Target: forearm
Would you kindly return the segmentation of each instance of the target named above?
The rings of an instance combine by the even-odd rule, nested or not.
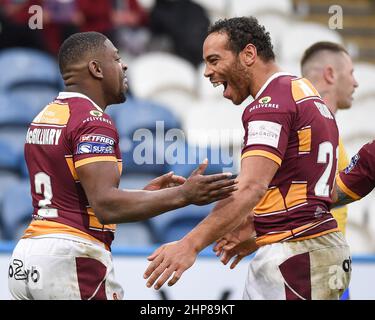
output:
[[[94,211],[98,217],[101,217],[102,223],[106,224],[117,223],[141,221],[155,216],[167,211],[179,208],[187,205],[187,201],[182,191],[180,186],[155,191],[137,190],[122,190],[114,188],[110,190],[108,195],[102,198],[106,200],[99,203],[93,204]]]
[[[263,185],[253,184],[252,186],[239,188],[230,198],[220,201],[215,207],[208,217],[205,218],[200,224],[184,237],[184,240],[190,242],[197,252],[202,250],[209,245],[229,232],[236,228],[251,211],[264,195],[266,189]]]

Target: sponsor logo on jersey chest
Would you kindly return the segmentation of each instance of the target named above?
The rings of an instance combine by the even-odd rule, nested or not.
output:
[[[258,103],[265,104],[270,102],[272,98],[270,96],[267,96],[263,97],[258,100],[260,102]]]
[[[254,105],[249,108],[249,112],[251,112],[258,109],[264,108],[279,109],[279,104],[277,103],[270,103],[272,99],[270,96],[266,96],[261,98],[257,101],[259,103]]]
[[[90,113],[92,116],[96,117],[100,117],[104,114],[100,111],[98,110],[91,110]]]

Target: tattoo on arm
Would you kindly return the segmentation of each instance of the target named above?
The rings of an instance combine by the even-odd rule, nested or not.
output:
[[[349,196],[344,192],[337,186],[336,185],[337,198],[335,202],[333,203],[332,208],[345,205],[354,201],[355,201],[354,199]]]

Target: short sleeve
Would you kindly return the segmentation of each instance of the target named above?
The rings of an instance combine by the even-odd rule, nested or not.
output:
[[[271,111],[265,108],[261,108],[257,110],[251,111],[251,108],[244,111],[251,114],[247,117],[243,117],[243,122],[245,133],[242,152],[242,159],[251,156],[255,156],[257,155],[266,157],[276,162],[280,166],[284,157],[288,145],[289,135],[291,130],[293,114],[293,109],[289,106],[280,105],[278,109]],[[295,105],[293,101],[291,105]]]
[[[117,132],[115,128],[108,125],[104,125],[97,121],[93,122],[89,122],[82,124],[73,131],[71,136],[72,142],[74,166],[77,168],[85,164],[100,161],[106,161],[117,162],[116,149],[118,146],[119,141]]]

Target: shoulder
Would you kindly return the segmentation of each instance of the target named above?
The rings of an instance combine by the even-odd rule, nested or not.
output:
[[[114,126],[113,121],[110,116],[106,114],[102,111],[97,108],[92,102],[87,99],[76,97],[78,98],[73,98],[63,100],[69,105],[70,117],[69,125],[71,129],[82,127],[93,126],[106,127],[115,130]]]
[[[284,75],[276,78],[272,80],[256,99],[245,109],[243,116],[243,121],[247,120],[249,116],[257,114],[262,114],[289,113],[293,113],[295,110],[295,104],[291,92],[291,80],[293,77],[288,75]]]

